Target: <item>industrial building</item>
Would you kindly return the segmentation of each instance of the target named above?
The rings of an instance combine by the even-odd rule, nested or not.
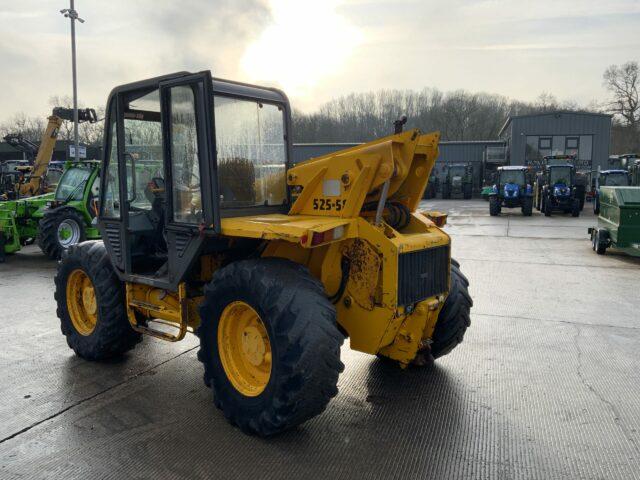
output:
[[[70,153],[70,147],[73,146],[73,142],[66,140],[57,140],[55,148],[52,157],[52,161],[65,161],[74,158]],[[0,142],[0,161],[11,160],[27,159],[26,154],[22,151],[13,147],[5,142]],[[97,159],[101,158],[101,147],[91,146],[86,146],[84,150],[81,149],[81,158],[93,159]],[[85,154],[83,158],[82,152]],[[81,147],[85,146],[81,144]]]
[[[500,138],[506,143],[509,165],[531,165],[537,169],[545,155],[572,154],[577,154],[577,166],[580,170],[587,171],[597,170],[599,166],[606,169],[610,151],[611,115],[598,113],[580,112],[555,111],[546,113],[527,115],[512,116],[506,121],[499,134]]]
[[[508,118],[499,133],[499,139],[493,140],[465,141],[446,141],[440,142],[439,156],[434,169],[435,174],[441,181],[444,177],[446,165],[458,163],[470,163],[473,167],[473,191],[477,194],[484,184],[490,183],[491,175],[499,165],[529,165],[536,169],[540,168],[543,157],[547,155],[573,154],[577,156],[577,166],[580,171],[592,171],[607,168],[610,151],[611,115],[598,113],[582,112],[555,111],[536,114],[512,116]],[[294,163],[357,145],[357,143],[320,143],[316,144],[293,144],[293,159]]]

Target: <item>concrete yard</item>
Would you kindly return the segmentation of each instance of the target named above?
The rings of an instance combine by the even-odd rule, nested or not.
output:
[[[106,364],[89,363],[74,356],[60,332],[53,296],[55,263],[45,260],[36,247],[28,247],[0,267],[0,478],[158,479],[225,478],[358,478],[615,479],[640,478],[640,261],[620,254],[595,255],[585,231],[595,221],[588,203],[580,219],[562,215],[522,217],[519,210],[505,210],[500,218],[489,217],[487,202],[429,201],[424,205],[448,212],[454,252],[469,280],[473,299],[472,324],[462,345],[431,367],[401,371],[370,356],[343,349],[344,372],[340,378],[339,393],[322,415],[294,430],[269,440],[250,437],[231,427],[212,403],[211,392],[204,385],[194,336],[176,345],[149,338],[123,359]]]

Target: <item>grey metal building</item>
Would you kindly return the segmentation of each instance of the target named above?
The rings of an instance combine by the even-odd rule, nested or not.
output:
[[[506,142],[510,165],[531,165],[537,168],[545,155],[566,154],[576,154],[578,159],[577,164],[578,168],[585,171],[597,170],[598,166],[606,168],[609,155],[611,128],[611,116],[606,114],[578,112],[556,111],[539,114],[513,116],[508,119],[499,133],[499,137]]]
[[[474,183],[474,188],[477,192],[481,187],[486,163],[504,164],[506,160],[505,141],[501,140],[487,141],[445,141],[439,143],[439,155],[433,172],[442,180],[445,173],[445,165],[457,163],[471,163],[474,171],[473,179]],[[358,145],[357,143],[307,143],[307,144],[293,144],[293,162],[296,163],[343,149]]]
[[[64,161],[74,158],[70,154],[69,146],[73,144],[73,141],[61,140],[57,140],[52,157],[52,161]],[[16,149],[5,142],[0,142],[0,161],[22,159],[24,159],[24,155],[22,151]],[[86,159],[102,159],[101,147],[90,146],[86,146]]]

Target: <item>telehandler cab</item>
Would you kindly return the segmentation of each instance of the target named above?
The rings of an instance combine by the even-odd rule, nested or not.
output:
[[[215,404],[232,423],[249,433],[267,436],[299,424],[323,411],[337,391],[341,343],[349,335],[351,348],[394,360],[404,367],[447,354],[461,341],[470,321],[471,300],[466,279],[450,255],[450,237],[436,225],[443,225],[444,215],[416,211],[437,156],[439,135],[410,130],[304,162],[291,168],[291,123],[289,102],[281,91],[217,79],[207,71],[194,74],[179,73],[115,87],[107,102],[98,224],[104,241],[86,241],[70,248],[61,261],[55,278],[58,315],[69,346],[81,357],[99,361],[131,350],[144,334],[176,342],[192,331],[201,339],[198,359],[204,364],[204,382],[213,389]],[[134,151],[142,143],[155,155],[144,162],[155,165],[155,173],[140,176]]]

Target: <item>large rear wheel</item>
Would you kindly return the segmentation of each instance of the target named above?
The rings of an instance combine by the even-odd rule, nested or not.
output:
[[[141,335],[132,329],[126,316],[123,286],[113,270],[103,243],[99,241],[92,241],[72,246],[59,264],[55,279],[55,299],[57,303],[57,314],[60,320],[62,333],[66,336],[68,345],[81,357],[90,360],[104,360],[121,354],[133,348],[141,339]]]
[[[284,259],[268,258],[239,261],[217,271],[209,285],[205,289],[205,299],[200,308],[201,325],[197,332],[201,346],[197,357],[204,365],[204,379],[206,384],[212,387],[216,406],[221,409],[228,420],[245,432],[262,436],[272,435],[302,423],[322,412],[332,397],[337,394],[337,380],[344,367],[340,360],[340,347],[345,337],[337,328],[335,309],[327,298],[321,283],[310,275],[305,267]]]

